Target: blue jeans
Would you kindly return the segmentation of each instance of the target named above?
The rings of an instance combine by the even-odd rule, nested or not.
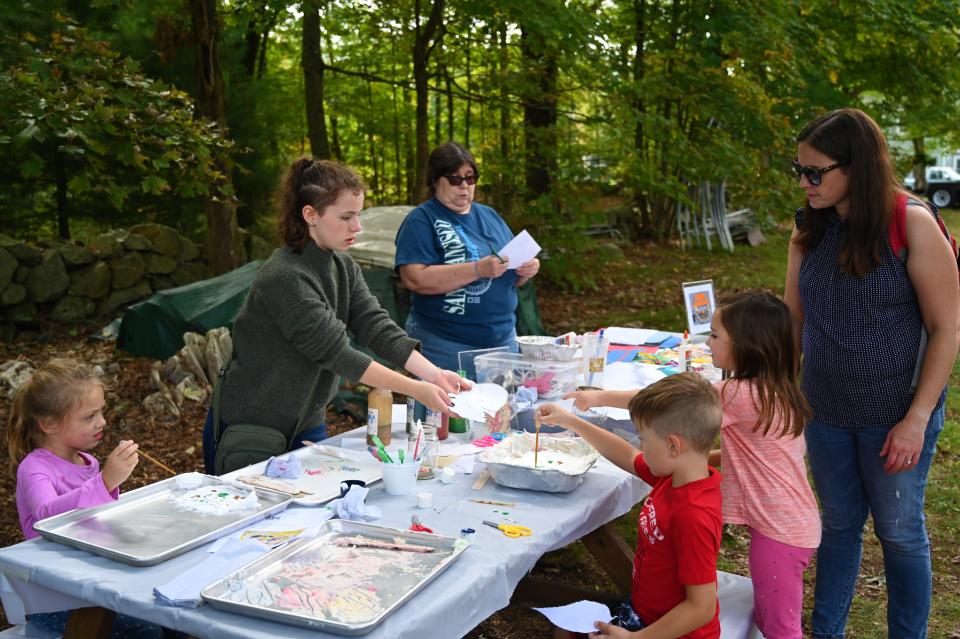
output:
[[[209,475],[215,475],[216,442],[213,436],[213,414],[211,406],[208,410],[202,436],[203,456],[205,473]],[[327,438],[327,431],[326,424],[321,424],[311,429],[297,434],[294,442],[289,443],[294,448],[300,448],[300,440],[319,441]],[[230,426],[220,419],[220,434]]]
[[[422,355],[432,363],[446,370],[458,371],[460,367],[458,355],[462,352],[488,348],[506,347],[512,352],[518,352],[515,329],[499,343],[484,346],[480,346],[451,340],[428,331],[416,320],[412,312],[406,322],[405,329],[408,335],[413,338],[422,341]],[[472,361],[467,364],[468,377],[475,380],[475,369],[471,371]]]
[[[868,515],[872,513],[875,533],[882,546],[888,598],[887,615],[888,637],[902,638],[925,638],[931,599],[932,577],[929,541],[925,525],[924,502],[925,488],[938,437],[944,425],[944,411],[943,407],[933,413],[926,427],[924,445],[919,458],[911,470],[889,475],[883,469],[886,459],[879,455],[891,427],[859,428],[836,427],[814,420],[807,425],[805,432],[811,469],[822,512],[822,540],[817,552],[815,598],[812,620],[813,637],[825,638],[843,637],[861,560],[863,527]]]

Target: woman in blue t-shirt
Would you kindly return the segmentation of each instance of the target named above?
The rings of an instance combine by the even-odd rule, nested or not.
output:
[[[407,334],[422,342],[423,355],[442,368],[459,369],[458,353],[467,350],[507,346],[515,350],[515,311],[517,303],[516,289],[539,272],[539,261],[535,258],[514,268],[495,253],[514,237],[505,222],[494,209],[474,202],[475,187],[479,174],[473,155],[459,143],[447,142],[432,150],[428,164],[427,183],[432,197],[409,213],[397,233],[395,265],[404,285],[412,291],[412,309],[406,325]]]

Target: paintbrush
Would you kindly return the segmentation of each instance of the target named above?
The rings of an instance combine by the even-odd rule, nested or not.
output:
[[[535,444],[534,467],[536,468],[538,464],[537,459],[538,459],[539,441],[539,434],[541,426],[541,422],[540,418],[537,414],[535,417]]]
[[[302,440],[302,444],[311,448],[316,451],[342,460],[353,461],[353,459],[345,454],[340,452],[336,448],[306,440]]]
[[[145,458],[149,461],[163,469],[169,473],[173,476],[178,475],[177,471],[174,470],[164,464],[151,456],[147,453],[141,448],[138,448],[137,453],[141,456]]]

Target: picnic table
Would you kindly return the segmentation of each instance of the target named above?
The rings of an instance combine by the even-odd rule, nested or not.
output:
[[[418,509],[416,495],[387,496],[380,483],[373,484],[366,503],[381,508],[384,516],[372,523],[406,529],[415,513],[438,534],[456,537],[464,527],[477,530],[470,547],[449,568],[366,635],[372,639],[407,636],[442,639],[462,636],[513,599],[537,605],[558,605],[585,598],[597,600],[626,597],[630,590],[633,552],[610,524],[648,494],[649,485],[600,458],[575,491],[563,495],[504,488],[490,480],[480,492],[471,489],[477,475],[458,474],[450,485],[437,480],[417,481],[416,492],[432,493],[434,509]],[[331,637],[335,635],[226,612],[204,605],[192,609],[158,605],[152,591],[208,557],[206,545],[155,566],[135,567],[39,538],[0,549],[0,595],[9,622],[22,625],[25,614],[73,609],[65,637],[106,637],[115,612],[147,620],[203,638]],[[532,578],[528,574],[542,555],[580,540],[608,575],[618,592],[607,594]],[[722,639],[748,639],[758,635],[752,621],[752,591],[746,578],[720,573]],[[533,535],[514,539],[482,524],[498,506],[469,502],[470,498],[517,503],[519,507],[510,509],[510,517],[533,530]],[[365,429],[359,428],[323,442],[329,445],[362,449]],[[405,441],[404,424],[394,424],[394,441]]]

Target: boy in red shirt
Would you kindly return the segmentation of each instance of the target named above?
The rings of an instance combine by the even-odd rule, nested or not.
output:
[[[540,420],[576,431],[606,458],[628,472],[634,473],[653,487],[642,508],[638,524],[638,545],[635,557],[630,601],[615,607],[612,623],[596,622],[597,632],[589,636],[646,639],[716,639],[721,635],[718,614],[716,563],[721,541],[722,521],[719,473],[708,465],[708,455],[721,426],[722,409],[719,397],[710,383],[693,372],[667,377],[635,393],[627,406],[641,438],[640,451],[617,435],[593,425],[556,406],[547,404],[537,409]],[[567,636],[563,630],[554,636]]]

